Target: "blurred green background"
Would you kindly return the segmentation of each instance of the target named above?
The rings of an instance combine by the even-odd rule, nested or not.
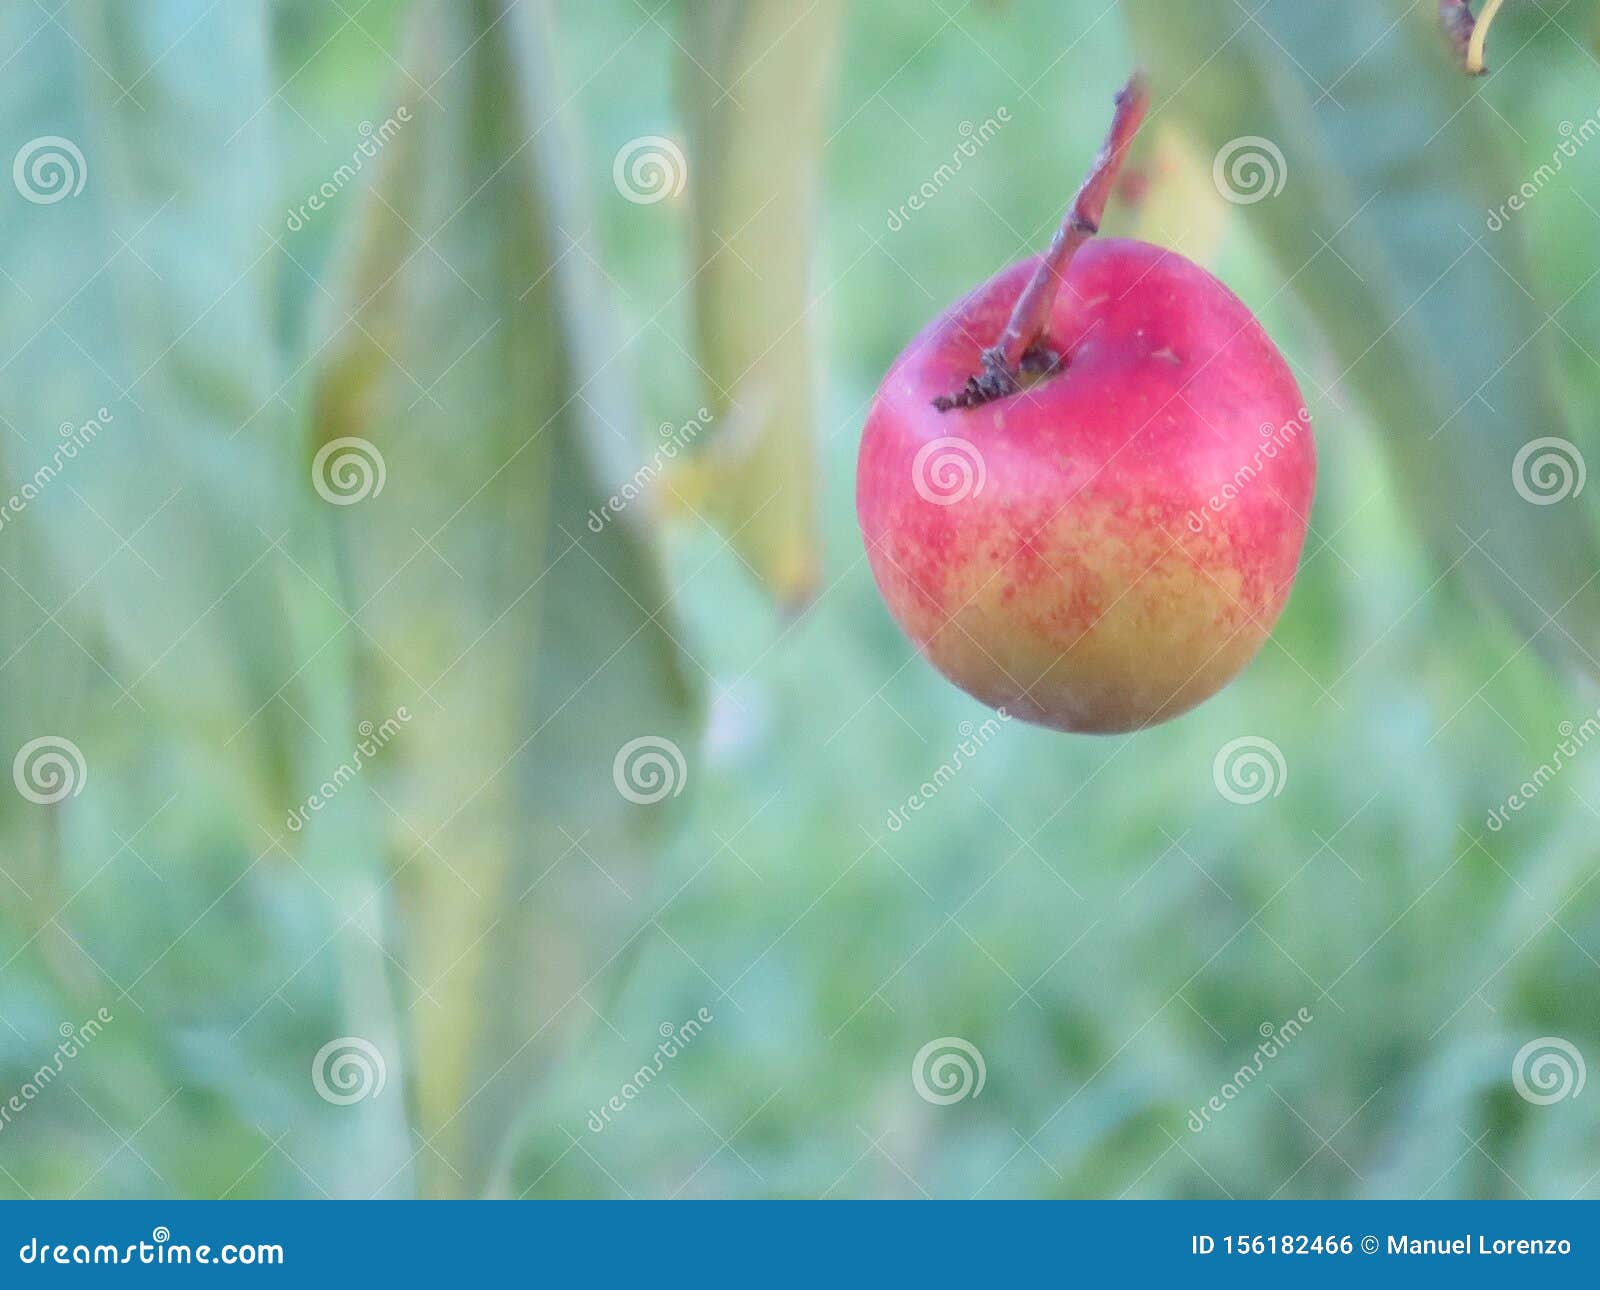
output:
[[[0,1193],[9,1196],[1593,1197],[1600,1121],[1594,1094],[1531,1102],[1512,1079],[1522,1048],[1544,1037],[1600,1057],[1600,753],[1582,751],[1497,831],[1486,820],[1595,710],[1600,639],[1591,490],[1535,505],[1514,484],[1518,449],[1544,435],[1588,452],[1600,386],[1600,149],[1583,151],[1597,110],[1595,28],[1586,6],[1513,5],[1496,26],[1485,80],[1452,68],[1430,0],[1369,6],[1104,4],[1103,0],[772,3],[74,0],[0,12],[7,150],[61,136],[82,153],[81,193],[0,193],[0,469],[9,495],[59,465],[0,529],[0,754],[50,736],[82,753],[61,801],[0,792],[0,1099]],[[1131,162],[1144,197],[1112,220],[1201,259],[1253,307],[1288,356],[1316,417],[1321,481],[1299,584],[1270,644],[1234,686],[1186,718],[1130,738],[1073,738],[1007,723],[899,830],[887,820],[989,715],[918,661],[877,598],[853,522],[854,449],[869,399],[892,357],[938,308],[1047,239],[1106,127],[1111,95],[1137,60],[1150,69],[1156,109]],[[983,1054],[982,1093],[943,1105],[919,1095],[912,1064],[927,1043],[956,1036]],[[1255,201],[1223,201],[1212,162],[1230,140],[1260,135],[1279,150],[1284,184]],[[1218,750],[1248,735],[1282,750],[1276,794],[1242,805],[1218,792]],[[669,796],[643,804],[619,792],[614,759],[641,737],[670,742]],[[378,450],[383,488],[330,503],[323,446],[350,435]],[[589,519],[705,407],[692,455],[596,531]],[[1312,1020],[1196,1133],[1189,1119],[1301,1009]],[[629,147],[659,135],[671,195],[626,190]],[[297,828],[288,821],[387,719],[390,732]],[[103,428],[64,463],[56,447],[104,407]],[[1002,122],[948,177],[934,178],[991,117]],[[1486,218],[1527,183],[1535,193],[1499,231]],[[343,1038],[358,1062],[332,1070],[324,1047]]]

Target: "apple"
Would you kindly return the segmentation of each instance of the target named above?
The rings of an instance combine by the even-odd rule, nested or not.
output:
[[[1068,732],[1107,733],[1139,729],[1178,716],[1224,687],[1259,650],[1288,599],[1305,536],[1316,471],[1310,418],[1289,367],[1246,305],[1210,274],[1179,254],[1139,241],[1093,238],[1117,169],[1142,117],[1148,96],[1137,77],[1120,96],[1111,135],[1048,253],[1005,269],[929,323],[895,361],[874,398],[860,441],[856,512],[875,581],[894,619],[933,666],[968,693],[1007,714]]]

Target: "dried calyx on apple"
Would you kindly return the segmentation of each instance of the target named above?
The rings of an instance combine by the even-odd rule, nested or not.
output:
[[[875,397],[864,429],[858,459],[857,514],[875,579],[895,620],[935,667],[970,694],[1023,719],[1073,732],[1127,732],[1177,716],[1218,691],[1257,653],[1288,598],[1303,544],[1316,471],[1309,416],[1288,365],[1249,309],[1220,282],[1181,255],[1143,242],[1095,237],[1114,178],[1146,112],[1147,92],[1137,76],[1119,95],[1110,135],[1047,253],[1005,269],[933,320],[894,362]]]

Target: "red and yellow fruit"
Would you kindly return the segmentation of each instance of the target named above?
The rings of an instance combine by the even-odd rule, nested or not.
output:
[[[1173,252],[1131,240],[1091,240],[1111,179],[1143,112],[1143,94],[1135,83],[1121,96],[1112,138],[1048,255],[1007,268],[932,322],[897,359],[875,397],[860,444],[856,511],[876,581],[895,620],[937,669],[975,697],[1025,719],[1067,731],[1114,732],[1144,727],[1184,713],[1228,683],[1261,647],[1289,595],[1305,534],[1315,475],[1315,450],[1301,395],[1283,358],[1246,306],[1210,274]]]

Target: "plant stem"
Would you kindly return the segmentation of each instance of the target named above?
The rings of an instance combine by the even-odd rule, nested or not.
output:
[[[1148,108],[1148,92],[1142,78],[1136,73],[1116,96],[1116,109],[1109,134],[1050,246],[1021,295],[995,347],[1008,370],[1018,371],[1023,356],[1044,334],[1067,266],[1082,244],[1097,232],[1111,188],[1125,155]]]
[[[1481,74],[1486,70],[1484,62],[1484,47],[1489,27],[1502,5],[1504,0],[1487,0],[1472,31],[1466,63],[1467,71],[1471,74]]]
[[[1441,21],[1455,53],[1465,70],[1472,76],[1485,74],[1484,49],[1489,27],[1503,4],[1503,0],[1487,0],[1476,20],[1471,13],[1470,0],[1439,0],[1438,7]]]
[[[939,411],[976,406],[1020,389],[1023,372],[1053,371],[1060,360],[1035,352],[1048,327],[1053,306],[1069,263],[1084,242],[1097,233],[1112,186],[1127,151],[1145,116],[1150,97],[1142,76],[1136,73],[1116,96],[1116,107],[1110,132],[1058,231],[1017,301],[996,343],[982,352],[983,373],[970,378],[961,392],[933,400]]]

